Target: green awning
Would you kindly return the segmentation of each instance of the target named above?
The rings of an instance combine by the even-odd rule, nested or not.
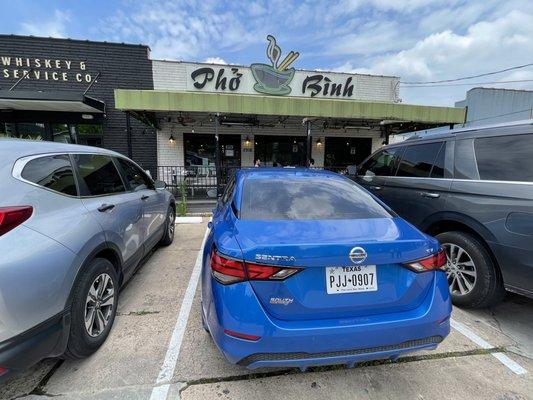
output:
[[[440,107],[366,101],[288,97],[262,96],[235,94],[229,94],[151,90],[137,90],[115,89],[115,108],[127,111],[174,112],[178,111],[189,112],[201,112],[231,114],[271,115],[348,119],[397,120],[437,124],[463,123],[465,119],[465,108]]]

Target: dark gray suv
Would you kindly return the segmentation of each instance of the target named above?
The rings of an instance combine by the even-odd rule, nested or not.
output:
[[[427,233],[438,237],[448,256],[447,275],[454,304],[469,307],[484,307],[497,303],[507,290],[533,297],[533,120],[503,125],[458,129],[414,139],[381,148],[358,167],[356,181],[381,199],[400,215]]]

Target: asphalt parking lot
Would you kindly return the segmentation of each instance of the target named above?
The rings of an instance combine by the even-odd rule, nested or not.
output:
[[[0,398],[42,399],[57,396],[62,399],[251,399],[393,399],[533,399],[533,301],[516,295],[509,295],[501,305],[492,309],[477,311],[454,309],[451,334],[436,351],[418,353],[402,358],[397,362],[378,362],[359,364],[355,368],[333,367],[318,368],[302,372],[298,370],[265,370],[249,371],[241,367],[229,365],[222,357],[201,325],[197,258],[205,233],[207,222],[206,217],[200,224],[181,224],[177,226],[176,239],[170,247],[157,249],[122,292],[114,328],[104,346],[90,358],[79,361],[46,360],[0,387]]]

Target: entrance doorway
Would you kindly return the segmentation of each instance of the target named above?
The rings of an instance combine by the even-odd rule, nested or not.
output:
[[[306,136],[283,136],[255,135],[255,159],[259,158],[264,166],[305,166],[306,162]]]
[[[371,154],[372,146],[372,138],[359,138],[337,137],[325,137],[325,150],[324,165],[326,168],[331,167],[345,167],[351,165],[358,165],[367,157]]]

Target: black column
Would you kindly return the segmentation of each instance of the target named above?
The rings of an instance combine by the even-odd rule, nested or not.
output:
[[[132,149],[132,144],[131,125],[130,116],[128,112],[126,112],[126,127],[127,139],[128,157],[131,158],[132,158],[133,154]]]
[[[309,167],[310,165],[311,154],[312,146],[311,127],[311,122],[308,118],[306,121],[307,136],[306,151],[306,167]]]
[[[215,161],[216,177],[217,199],[221,194],[221,164],[220,153],[219,130],[219,115],[217,112],[214,119],[215,143]]]

